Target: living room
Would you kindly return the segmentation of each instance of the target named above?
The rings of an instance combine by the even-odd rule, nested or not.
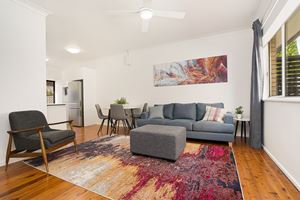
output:
[[[224,199],[300,199],[300,162],[297,158],[299,134],[297,123],[300,114],[297,65],[300,45],[299,0],[215,1],[183,1],[131,0],[102,1],[4,0],[0,2],[1,42],[1,90],[4,94],[1,100],[0,137],[0,198],[7,199]],[[20,129],[33,129],[20,140]],[[51,138],[56,129],[71,129]],[[120,108],[122,115],[113,113]],[[52,124],[60,121],[66,124]]]

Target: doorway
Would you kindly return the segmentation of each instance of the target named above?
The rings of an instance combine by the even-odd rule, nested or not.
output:
[[[84,97],[83,84],[83,80],[75,80],[68,83],[68,95],[67,93],[68,99],[68,116],[69,120],[73,120],[73,125],[79,127],[83,127],[84,125]]]

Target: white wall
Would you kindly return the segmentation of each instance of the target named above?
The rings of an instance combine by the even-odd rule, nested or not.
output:
[[[67,83],[64,79],[63,81],[63,75],[62,70],[52,66],[48,64],[47,63],[46,72],[46,76],[47,80],[51,80],[55,81],[55,103],[57,104],[66,103],[66,99],[63,88],[66,87],[67,87]]]
[[[300,163],[299,156],[300,148],[299,144],[300,138],[299,124],[300,114],[300,103],[282,102],[265,102],[264,135],[264,145],[265,149],[276,163],[297,187],[300,191]]]
[[[0,3],[0,59],[0,89],[1,93],[0,104],[0,165],[3,165],[5,161],[5,156],[8,138],[6,131],[10,129],[8,118],[8,114],[13,111],[33,109],[36,109],[46,113],[46,97],[45,93],[46,89],[45,80],[46,82],[45,53],[45,17],[32,9],[29,9],[10,0],[1,0]]]
[[[300,101],[291,103],[285,97],[280,99],[266,99],[264,105],[264,149],[300,191],[300,160],[298,154],[300,151],[299,140],[300,142],[299,122],[300,116]],[[287,20],[300,4],[300,0],[289,0],[281,9],[280,11],[276,10],[276,14],[273,20],[265,31],[265,34],[263,38],[263,43],[267,44],[268,42],[278,30],[281,25]],[[264,56],[265,60],[265,69],[268,69],[268,62],[267,46],[265,46]],[[266,77],[266,84],[268,81],[268,77]],[[294,97],[292,101],[296,101]]]
[[[145,102],[152,104],[158,103],[179,102],[224,102],[226,108],[232,111],[236,106],[241,105],[245,107],[246,115],[249,114],[250,84],[251,70],[250,72],[251,60],[252,34],[251,29],[247,29],[204,38],[179,42],[130,52],[129,62],[130,66],[124,65],[124,55],[118,55],[109,57],[87,64],[88,67],[95,67],[97,70],[97,102],[103,106],[107,106],[117,98],[124,96],[132,104],[141,105]],[[179,86],[161,87],[154,87],[153,82],[153,65],[158,64],[175,61],[181,61],[187,59],[206,57],[220,55],[228,55],[228,83],[203,84]]]

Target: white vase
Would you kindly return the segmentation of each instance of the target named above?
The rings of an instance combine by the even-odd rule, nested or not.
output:
[[[242,119],[242,114],[237,114],[237,118],[240,119]]]

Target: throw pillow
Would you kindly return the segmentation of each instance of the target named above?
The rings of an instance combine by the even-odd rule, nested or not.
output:
[[[149,107],[149,119],[164,119],[163,110],[163,106],[156,106],[152,107]]]
[[[226,110],[222,108],[218,108],[209,106],[206,106],[206,112],[204,117],[203,120],[210,121],[215,121],[219,122],[224,123],[223,119],[225,114],[228,112]]]

